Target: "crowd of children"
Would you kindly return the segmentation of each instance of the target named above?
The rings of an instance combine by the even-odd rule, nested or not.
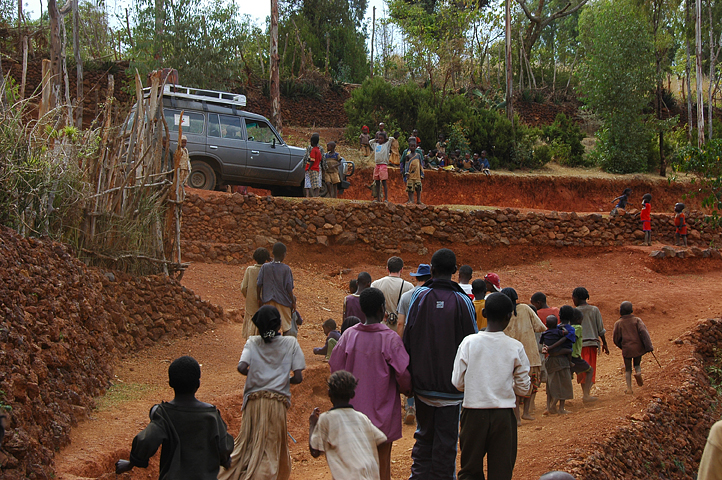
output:
[[[535,292],[529,305],[520,302],[515,288],[503,288],[496,272],[477,279],[469,265],[458,268],[458,283],[451,278],[457,273],[456,256],[450,249],[441,249],[409,275],[417,280],[416,286],[402,279],[403,259],[394,256],[387,260],[388,275],[373,282],[368,272],[360,272],[344,302],[341,332],[333,318],[322,322],[325,344],[312,350],[329,362],[328,394],[334,408],[323,413],[316,407],[309,417],[309,450],[313,457],[325,454],[333,478],[391,479],[391,447],[402,435],[402,422],[417,423],[410,478],[455,478],[457,445],[461,448],[459,479],[511,479],[516,459],[517,429],[522,420],[533,421],[534,396],[543,381],[546,385],[546,415],[569,413],[565,402],[573,397],[572,379],[574,372],[582,385],[584,403],[597,400],[590,395],[600,348],[608,354],[604,325],[598,308],[588,304],[589,294],[582,286],[572,291],[573,306],[549,307],[543,292]],[[286,416],[291,396],[290,385],[302,382],[306,361],[292,329],[296,303],[291,268],[285,264],[286,246],[279,242],[273,246],[271,262],[269,252],[261,247],[254,252],[255,265],[247,267],[241,289],[246,298],[246,323],[253,323],[252,329],[244,325],[245,344],[236,370],[245,378],[240,431],[233,442],[217,409],[194,398],[200,384],[200,365],[190,357],[179,358],[169,367],[169,383],[176,393],[174,400],[152,407],[150,425],[135,437],[129,459],[116,462],[117,474],[148,465],[148,461],[162,444],[161,478],[240,479],[288,479],[291,472]],[[631,377],[642,386],[641,356],[654,349],[644,322],[634,315],[631,302],[620,305],[620,318],[614,325],[613,341],[623,353],[628,393],[632,393]]]

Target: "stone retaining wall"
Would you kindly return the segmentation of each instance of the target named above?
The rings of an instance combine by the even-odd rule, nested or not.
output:
[[[252,251],[259,246],[266,246],[278,240],[287,243],[296,242],[304,244],[345,245],[363,244],[380,251],[425,252],[427,247],[459,245],[530,245],[559,247],[576,246],[590,247],[638,244],[643,237],[638,214],[625,213],[613,218],[599,214],[582,214],[561,212],[525,213],[515,209],[492,210],[474,209],[455,210],[447,207],[415,206],[334,200],[302,200],[234,194],[213,193],[205,197],[189,193],[183,206],[182,242],[184,259],[194,261],[241,263],[249,261]],[[693,212],[688,219],[690,230],[689,243],[703,248],[712,244],[719,245],[722,241],[721,231],[706,224],[703,215]],[[664,214],[652,215],[653,240],[672,243],[674,239],[673,216]]]

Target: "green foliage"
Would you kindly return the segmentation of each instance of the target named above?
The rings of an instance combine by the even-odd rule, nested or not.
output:
[[[377,76],[365,81],[360,88],[354,90],[345,105],[349,125],[346,134],[349,141],[355,142],[363,125],[369,126],[372,131],[378,123],[385,122],[389,131],[400,130],[406,138],[416,128],[419,132],[422,148],[427,151],[433,149],[440,133],[446,134],[450,141],[450,148],[457,148],[450,138],[452,134],[458,137],[457,142],[462,146],[462,138],[468,141],[468,151],[478,153],[486,149],[492,166],[505,168],[532,167],[538,165],[533,156],[533,145],[540,133],[524,125],[516,118],[514,128],[503,112],[497,109],[485,109],[485,100],[474,93],[468,96],[449,94],[445,95],[429,86],[423,88],[412,82],[395,87]]]
[[[690,192],[690,196],[702,196],[702,207],[712,210],[711,222],[717,226],[722,225],[722,179],[722,139],[714,139],[709,141],[701,148],[690,146],[684,147],[676,152],[672,165],[674,173],[672,178],[675,178],[678,172],[690,175],[694,189]]]
[[[545,165],[552,160],[552,148],[547,145],[543,144],[535,147],[533,152],[535,160],[543,165]]]
[[[644,109],[649,105],[650,93],[654,85],[653,42],[643,14],[631,0],[600,0],[584,10],[579,21],[580,37],[584,45],[585,55],[580,70],[581,89],[587,104],[601,119],[603,125],[598,134],[599,140],[595,155],[599,163],[605,170],[615,173],[629,173],[647,170],[647,152],[651,131],[645,124]]]
[[[461,120],[449,125],[448,142],[448,152],[454,152],[458,149],[463,157],[467,153],[471,153],[466,131]]]
[[[551,125],[543,127],[543,136],[546,142],[551,146],[550,153],[554,160],[561,165],[569,166],[573,167],[586,165],[583,156],[584,152],[584,148],[580,141],[585,137],[579,127],[572,119],[567,117],[564,113],[559,113]]]
[[[261,41],[265,50],[267,45],[260,30],[252,25],[247,17],[243,22],[239,20],[238,6],[234,2],[223,0],[214,0],[207,2],[200,0],[179,0],[175,2],[160,2],[161,10],[156,12],[156,3],[152,0],[137,0],[133,38],[133,47],[128,50],[132,68],[138,68],[142,78],[152,70],[162,67],[172,67],[178,70],[181,83],[193,87],[227,89],[233,85],[234,79],[243,79],[248,74],[242,59],[254,56],[248,54],[259,49],[252,46]],[[156,14],[162,26],[161,31],[156,31]],[[130,38],[125,40],[130,45]]]
[[[320,100],[323,97],[320,89],[315,83],[299,80],[289,78],[281,81],[279,88],[281,95],[289,99],[295,100],[301,98],[308,98]]]

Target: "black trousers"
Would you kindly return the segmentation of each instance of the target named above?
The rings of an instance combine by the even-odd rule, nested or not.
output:
[[[461,415],[460,445],[461,455],[461,468],[458,476],[459,480],[484,480],[484,457],[487,457],[489,480],[511,480],[517,454],[517,423],[513,409],[469,409],[463,408]]]
[[[455,471],[456,463],[460,405],[444,407],[431,407],[416,397],[415,401],[416,409],[417,427],[414,437],[416,441],[411,454],[413,462],[411,470],[410,480],[453,480]]]

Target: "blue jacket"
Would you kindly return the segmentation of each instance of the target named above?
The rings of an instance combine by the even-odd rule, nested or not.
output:
[[[412,377],[412,384],[415,392],[426,397],[444,399],[463,399],[463,393],[458,391],[451,382],[454,361],[459,345],[465,336],[478,332],[474,304],[455,281],[432,278],[413,293],[402,340],[410,357],[409,369]]]

